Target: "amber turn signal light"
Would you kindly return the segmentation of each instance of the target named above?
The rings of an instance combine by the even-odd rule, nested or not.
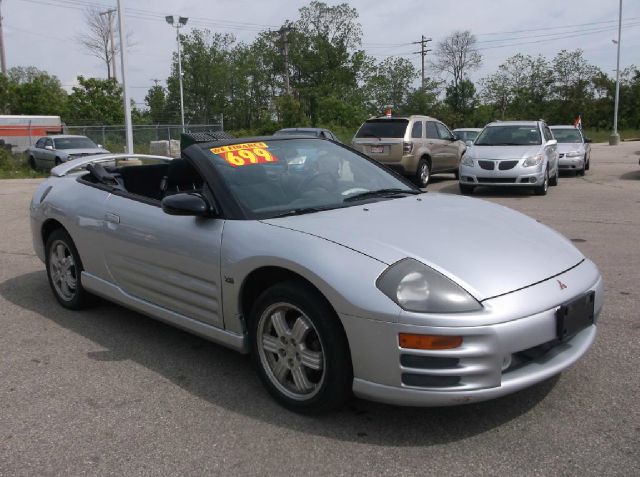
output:
[[[434,350],[452,349],[460,346],[463,340],[461,336],[431,335],[412,334],[406,333],[399,333],[399,344],[401,348],[411,349]]]

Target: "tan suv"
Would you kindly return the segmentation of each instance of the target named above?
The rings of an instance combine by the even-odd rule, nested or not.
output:
[[[457,139],[443,123],[432,117],[417,115],[412,115],[407,117],[381,117],[368,119],[358,130],[352,141],[352,147],[373,159],[390,167],[405,175],[414,177],[420,187],[426,187],[432,173],[452,172],[458,178],[458,168],[461,157],[466,149],[465,144]]]

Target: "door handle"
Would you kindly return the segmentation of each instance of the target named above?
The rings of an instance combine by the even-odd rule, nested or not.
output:
[[[105,215],[105,220],[112,223],[119,224],[120,222],[120,217],[116,214],[108,212]]]

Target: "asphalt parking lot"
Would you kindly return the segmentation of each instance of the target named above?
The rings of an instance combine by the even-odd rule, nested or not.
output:
[[[615,146],[593,145],[591,169],[584,178],[564,174],[544,198],[527,192],[478,189],[475,196],[517,209],[560,231],[598,265],[605,279],[605,308],[600,318],[598,339],[587,355],[565,373],[527,390],[493,401],[453,408],[401,408],[354,400],[340,412],[314,418],[295,415],[276,405],[261,386],[248,358],[107,302],[83,312],[66,311],[56,303],[49,288],[42,263],[32,253],[27,206],[38,180],[0,180],[0,475],[204,475],[209,474],[324,475],[640,475],[640,149],[640,141]],[[457,183],[448,175],[435,176],[428,192],[458,193]],[[471,230],[468,246],[474,246]]]

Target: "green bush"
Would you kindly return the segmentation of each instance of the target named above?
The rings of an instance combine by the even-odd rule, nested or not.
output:
[[[45,177],[47,173],[40,171],[35,171],[30,168],[26,156],[21,154],[17,155],[11,154],[4,149],[0,149],[0,179],[9,179],[30,178]]]

